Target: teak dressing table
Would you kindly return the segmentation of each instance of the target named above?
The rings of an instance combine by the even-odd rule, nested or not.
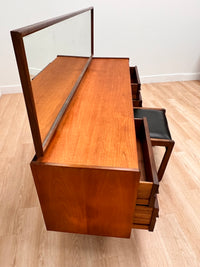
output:
[[[158,212],[158,205],[156,195],[158,191],[158,182],[149,134],[146,119],[134,120],[133,113],[129,62],[129,58],[93,58],[93,7],[90,8],[40,23],[12,31],[11,33],[24,95],[32,133],[36,154],[31,163],[31,168],[47,230],[77,233],[121,237],[130,237],[132,228],[153,230]],[[73,44],[74,49],[63,52],[63,47],[56,48],[53,56],[46,56],[49,62],[35,62],[35,54],[41,41],[37,34],[47,30],[55,36],[59,31],[58,27],[63,26],[69,19],[71,24],[67,26],[67,30],[73,35],[72,41],[68,36],[64,42]],[[89,46],[89,50],[77,50],[76,45],[82,41]],[[28,55],[31,44],[36,44],[32,60]],[[64,33],[60,34],[57,35],[58,39],[63,37]],[[87,32],[79,28],[84,25]],[[29,35],[35,38],[24,39]],[[76,27],[78,33],[72,34]],[[49,40],[46,34],[44,40]],[[38,73],[31,74],[31,70]],[[86,35],[88,40],[83,40]]]

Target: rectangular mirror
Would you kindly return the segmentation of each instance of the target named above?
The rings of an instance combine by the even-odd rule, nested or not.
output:
[[[23,37],[25,49],[29,71],[31,78],[32,78],[39,73],[51,62],[55,60],[58,56],[62,55],[70,57],[85,57],[89,58],[91,55],[91,17],[90,12],[86,12],[76,16],[55,24],[46,28]]]
[[[12,31],[11,32],[14,47],[23,90],[31,127],[37,157],[42,156],[46,147],[47,146],[75,92],[92,58],[93,52],[93,7],[87,9],[42,22]]]

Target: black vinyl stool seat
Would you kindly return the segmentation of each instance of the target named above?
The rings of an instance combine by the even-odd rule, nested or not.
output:
[[[152,146],[164,146],[166,149],[165,153],[161,162],[158,172],[158,176],[159,180],[161,180],[163,176],[165,170],[174,145],[174,141],[172,140],[167,120],[165,113],[165,109],[147,108],[140,108],[136,107],[138,108],[134,108],[134,117],[135,119],[139,118],[143,118],[146,117],[148,123],[150,135]]]
[[[171,135],[169,129],[167,120],[165,115],[165,111],[163,108],[162,110],[156,109],[149,109],[141,108],[143,109],[134,108],[134,118],[141,118],[146,117],[147,119],[150,133],[150,137],[152,138],[167,139],[171,140]]]

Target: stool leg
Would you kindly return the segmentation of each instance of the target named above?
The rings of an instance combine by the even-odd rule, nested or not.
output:
[[[173,150],[174,142],[173,140],[163,140],[155,139],[151,139],[152,145],[153,146],[165,146],[165,150],[166,149],[162,160],[160,164],[160,166],[158,170],[158,177],[159,181],[161,181],[163,176],[169,160],[172,150]]]

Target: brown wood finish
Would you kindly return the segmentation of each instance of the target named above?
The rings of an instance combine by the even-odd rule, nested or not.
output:
[[[138,149],[136,143],[136,137],[132,106],[129,60],[122,58],[97,58],[92,60],[91,64],[85,73],[91,59],[59,56],[32,80],[29,90],[33,89],[32,108],[36,108],[43,148],[48,136],[58,127],[45,153],[39,153],[31,163],[32,171],[46,226],[48,230],[87,234],[123,237],[130,237],[132,224],[145,228],[153,229],[155,222],[154,204],[158,186],[155,181],[156,175],[152,150],[146,121],[135,122],[140,144]],[[49,21],[13,32],[13,35],[17,34],[19,38],[40,29],[48,27]],[[91,23],[91,50],[93,54],[93,23]],[[139,166],[140,164],[142,176],[141,186],[139,190]],[[25,54],[21,64],[25,66],[27,76],[28,72]],[[139,77],[136,67],[135,74],[139,86]],[[55,19],[53,24],[64,18]],[[94,14],[92,8],[91,13],[92,22]],[[73,99],[72,98],[79,84],[78,90]],[[48,92],[48,104],[46,99],[46,92]],[[69,106],[68,95],[72,101]],[[21,38],[22,47],[24,50],[22,38]],[[137,151],[139,152],[139,165]],[[68,89],[73,87],[72,92]],[[21,68],[23,78],[23,68]],[[70,80],[65,79],[70,76]]]
[[[43,157],[39,161],[44,162],[64,164],[76,164],[92,166],[112,167],[138,169],[138,164],[136,140],[132,106],[129,69],[129,63],[128,59],[107,59],[100,58],[93,59],[77,91],[56,132]]]
[[[157,197],[155,196],[154,206],[152,207],[141,205],[136,205],[135,211],[133,219],[133,223],[132,227],[138,229],[148,229],[149,231],[153,231],[155,226],[156,220],[157,216],[158,218],[159,209]]]
[[[94,34],[93,16],[94,18],[93,6],[88,8],[84,9],[65,15],[44,21],[31,25],[24,27],[11,31],[11,35],[19,72],[22,87],[24,94],[27,110],[35,148],[36,154],[38,158],[43,156],[44,150],[48,144],[59,123],[75,92],[87,68],[91,61],[93,55],[94,49],[94,42],[93,38]],[[83,13],[86,12],[91,12],[91,54],[89,59],[85,65],[78,78],[67,99],[66,98],[64,104],[58,114],[47,135],[41,137],[40,128],[39,128],[37,115],[36,113],[34,100],[30,78],[27,61],[23,40],[23,37],[35,32],[43,29],[52,25]]]
[[[134,107],[142,107],[142,98],[140,88],[141,90],[141,84],[138,70],[137,66],[133,66],[135,67],[130,67],[130,71],[131,85],[132,94],[133,104]]]
[[[158,176],[159,181],[161,181],[165,171],[170,157],[175,143],[174,140],[170,139],[165,139],[151,138],[151,142],[152,146],[158,146],[165,147],[165,151],[160,164],[158,168],[157,174]],[[137,109],[149,109],[161,111],[165,114],[166,110],[162,108],[156,108],[142,107],[137,107]]]
[[[79,89],[64,116],[44,156],[32,162],[31,166],[46,225],[48,230],[62,231],[124,237],[129,237],[135,206],[139,204],[146,205],[145,209],[152,211],[153,200],[158,186],[153,182],[155,175],[146,122],[140,125],[136,124],[137,131],[141,134],[141,147],[139,151],[145,155],[140,158],[140,168],[143,163],[142,176],[144,181],[137,193],[139,178],[137,150],[131,98],[130,82],[128,59],[96,58],[92,62],[85,76],[80,84]],[[77,77],[76,70],[80,73],[80,66],[86,59],[81,59],[78,64],[74,64],[74,69],[68,68],[69,62],[67,57],[58,57],[32,81],[32,86],[38,114],[41,114],[41,126],[43,139],[54,119],[52,119],[58,112],[63,104],[58,105],[54,104],[59,98],[62,102],[66,97],[68,84],[65,77],[69,75],[73,84]],[[45,99],[45,91],[51,88],[49,92],[50,100],[48,105],[44,105],[49,113],[48,119],[42,109]],[[139,212],[140,219],[145,224],[145,213]],[[71,58],[70,67],[75,59],[77,63],[77,58]],[[54,97],[54,92],[59,90],[60,94]],[[47,123],[48,127],[45,132],[43,125]],[[137,219],[134,224],[142,224]],[[51,111],[51,107],[57,107]],[[105,188],[102,194],[102,187]],[[94,186],[96,190],[94,195]]]
[[[137,147],[139,162],[139,168],[141,172],[140,183],[139,182],[138,193],[136,203],[138,204],[147,205],[152,207],[154,206],[155,198],[155,194],[157,194],[159,185],[156,169],[150,138],[147,122],[146,118],[142,119],[135,119],[136,132],[137,140]]]
[[[152,182],[142,181],[140,179],[140,182],[138,188],[136,204],[143,205],[149,205],[149,200],[151,196],[151,191],[152,193],[154,184]]]
[[[152,207],[144,206],[140,205],[136,205],[133,221],[133,224],[146,225],[150,225],[153,209]]]
[[[142,96],[140,91],[139,91],[136,97],[137,98],[133,98],[133,106],[136,107],[142,107]]]
[[[130,67],[130,72],[131,82],[132,94],[136,93],[136,92],[140,91],[141,87],[141,84],[138,70],[137,66],[133,66],[135,67]]]
[[[22,87],[26,105],[26,107],[29,119],[34,145],[37,156],[40,157],[43,155],[43,150],[41,137],[38,122],[35,106],[33,94],[31,84],[27,61],[24,46],[23,40],[21,36],[21,34],[16,31],[11,31],[11,35],[17,63],[21,82]]]
[[[59,56],[53,61],[41,72],[32,80],[32,87],[36,110],[39,126],[42,142],[44,141],[59,112],[64,104],[88,60],[88,58],[82,57],[77,57]]]
[[[155,139],[151,138],[152,146],[161,146],[165,147],[165,152],[163,156],[162,160],[158,169],[158,175],[159,181],[161,181],[165,171],[170,157],[175,143],[173,140],[161,139]]]
[[[137,140],[137,147],[139,164],[140,174],[140,180],[137,193],[136,206],[135,211],[133,217],[133,228],[143,229],[147,229],[153,231],[155,224],[158,211],[158,206],[155,202],[157,201],[156,194],[158,193],[158,189],[159,185],[156,170],[150,138],[146,117],[142,119],[135,119],[136,132]]]
[[[140,172],[139,174],[136,140],[132,106],[128,59],[104,58],[93,59],[80,85],[43,157],[32,161],[31,166],[46,226],[48,230],[121,237],[130,237],[132,222],[136,201]]]
[[[152,214],[150,223],[149,227],[149,231],[153,231],[154,229],[157,217],[159,217],[159,206],[157,197],[155,197],[155,202]]]
[[[75,83],[75,84],[69,94],[63,105],[58,114],[49,131],[47,136],[46,136],[44,141],[43,144],[43,150],[45,150],[51,140],[51,139],[65,112],[68,107],[68,106],[74,95],[75,94],[78,87],[89,65],[92,59],[92,57],[90,57],[87,61],[85,65],[84,65],[82,70]]]
[[[86,234],[111,236],[120,237],[130,237],[132,223],[132,219],[134,211],[137,192],[137,188],[139,180],[139,171],[135,170],[105,169],[71,166],[60,166],[38,163],[33,161],[31,165],[36,186],[47,230],[70,232]]]
[[[94,53],[94,9],[92,6],[91,11],[91,54],[93,57]]]
[[[30,34],[48,27],[60,22],[64,21],[65,20],[83,13],[91,10],[91,16],[92,18],[93,7],[89,7],[78,11],[67,14],[53,18],[30,25],[17,29],[16,29],[11,32],[18,32],[21,36],[22,37],[26,36]]]

